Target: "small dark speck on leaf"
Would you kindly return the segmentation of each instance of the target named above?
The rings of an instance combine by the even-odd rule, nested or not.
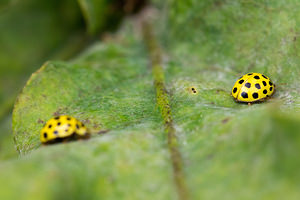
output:
[[[223,125],[224,124],[226,123],[231,119],[229,117],[222,120]]]
[[[212,154],[208,154],[206,157],[206,159],[210,160],[211,159],[215,156]]]
[[[38,119],[37,123],[44,124],[44,121],[40,119]]]
[[[192,86],[190,87],[189,88],[188,86],[187,91],[192,94],[197,94],[198,92],[196,87]]]

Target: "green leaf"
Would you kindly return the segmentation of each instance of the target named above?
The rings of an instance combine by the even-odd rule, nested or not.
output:
[[[46,121],[55,114],[69,114],[85,122],[89,128],[106,129],[112,130],[105,136],[95,136],[92,140],[71,143],[66,145],[56,145],[49,147],[41,147],[33,156],[28,162],[18,161],[25,165],[29,165],[28,169],[30,174],[37,170],[42,169],[32,181],[40,181],[37,176],[43,177],[44,173],[54,173],[57,178],[50,182],[46,177],[44,184],[38,183],[55,192],[48,194],[55,198],[66,194],[71,197],[82,198],[104,198],[108,199],[127,198],[147,199],[148,193],[153,193],[153,199],[169,199],[174,197],[169,159],[164,146],[164,137],[161,133],[160,116],[155,107],[155,100],[151,80],[151,74],[145,67],[147,63],[143,50],[140,43],[132,42],[129,36],[121,40],[128,44],[124,46],[112,43],[104,44],[97,44],[77,59],[69,63],[55,62],[48,62],[36,73],[32,76],[18,99],[14,113],[14,130],[17,147],[22,154],[31,148],[39,146],[39,131],[43,124],[37,121]],[[64,186],[64,179],[73,184],[68,190]],[[34,198],[40,191],[35,193],[27,195]],[[139,189],[134,192],[131,190],[138,185]],[[40,163],[37,168],[33,167],[34,163]],[[19,186],[12,182],[13,187]],[[48,162],[54,163],[48,167]],[[27,124],[31,124],[30,128]]]
[[[191,1],[169,1],[165,3],[155,3],[158,9],[146,14],[153,16],[140,24],[133,19],[127,22],[119,32],[110,40],[95,44],[80,56],[69,62],[48,62],[36,73],[30,79],[19,97],[14,109],[13,120],[14,135],[18,151],[22,154],[31,153],[14,162],[7,162],[1,166],[6,173],[0,176],[0,182],[6,182],[1,190],[7,192],[2,197],[56,198],[66,194],[74,198],[135,199],[239,199],[298,199],[300,174],[297,169],[300,163],[297,153],[300,149],[300,103],[299,86],[298,25],[300,21],[299,7],[296,1],[285,2],[279,1],[250,2],[246,1]],[[40,147],[39,132],[45,121],[56,114],[69,114],[85,122],[89,128],[111,130],[105,135],[95,135],[90,140]],[[262,103],[249,105],[236,103],[230,95],[231,88],[238,77],[251,71],[263,73],[270,77],[276,85],[277,90],[272,99]],[[17,194],[14,189],[25,183],[29,188]],[[199,93],[193,94],[188,91],[190,87],[195,87]],[[6,177],[15,177],[19,181],[11,181]]]

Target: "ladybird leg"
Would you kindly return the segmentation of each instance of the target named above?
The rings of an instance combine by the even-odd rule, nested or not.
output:
[[[85,140],[89,139],[90,138],[90,134],[87,134],[83,136],[82,139]]]
[[[84,136],[86,137],[79,137],[78,140],[82,141],[86,140],[90,138],[89,136]]]
[[[76,135],[76,140],[86,140],[90,138],[90,134],[84,134],[86,135],[83,135],[79,136],[81,135]]]

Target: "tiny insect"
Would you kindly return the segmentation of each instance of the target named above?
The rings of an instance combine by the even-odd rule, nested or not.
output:
[[[197,88],[194,86],[192,86],[188,88],[188,92],[191,94],[195,94],[194,95],[198,94]]]
[[[244,102],[249,103],[265,101],[265,100],[273,95],[275,91],[275,84],[266,76],[262,74],[258,73],[248,73],[239,78],[234,85],[232,91],[232,95],[237,102]]]
[[[77,139],[88,139],[90,136],[90,132],[88,128],[86,128],[84,124],[75,118],[70,116],[65,115],[63,116],[58,116],[51,119],[47,122],[41,130],[40,133],[40,141],[44,144],[51,144],[53,143],[65,141]]]

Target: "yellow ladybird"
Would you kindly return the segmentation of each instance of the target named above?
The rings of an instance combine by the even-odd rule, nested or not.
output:
[[[236,101],[241,102],[248,102],[248,103],[260,101],[264,101],[267,97],[269,97],[274,94],[275,88],[275,84],[266,76],[262,74],[258,73],[248,73],[237,80],[233,87],[232,91],[232,95],[235,99]]]
[[[85,138],[89,138],[90,134],[89,130],[85,127],[83,123],[73,117],[68,116],[64,115],[66,116],[58,116],[51,119],[45,124],[40,133],[40,141],[44,144],[54,143],[60,141],[72,139],[82,138],[85,139]]]

